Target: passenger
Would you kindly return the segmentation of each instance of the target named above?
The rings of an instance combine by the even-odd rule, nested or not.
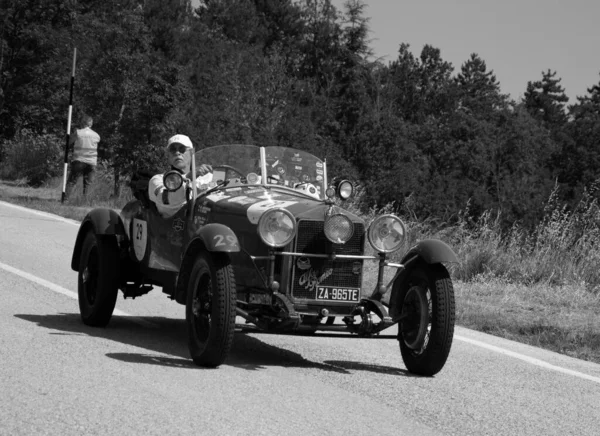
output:
[[[163,184],[163,174],[157,174],[151,178],[148,187],[148,193],[150,200],[156,204],[158,212],[165,218],[175,215],[187,201],[186,194],[186,182],[178,190],[169,192]],[[171,169],[180,172],[185,178],[189,179],[193,176],[190,173],[192,143],[189,137],[185,135],[179,134],[170,138],[167,143],[168,159]],[[203,164],[196,168],[196,171],[199,176],[196,180],[197,186],[209,183],[212,179],[212,166]]]

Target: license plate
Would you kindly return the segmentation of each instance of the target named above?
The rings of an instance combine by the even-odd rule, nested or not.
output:
[[[360,288],[343,288],[335,287],[317,286],[317,300],[336,301],[341,301],[358,302],[360,295]]]

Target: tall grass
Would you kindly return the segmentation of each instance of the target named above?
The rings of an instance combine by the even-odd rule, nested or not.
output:
[[[526,285],[541,283],[552,286],[574,285],[583,286],[589,291],[596,294],[600,291],[600,272],[598,268],[600,257],[600,209],[597,201],[590,192],[585,192],[577,205],[570,209],[558,202],[558,189],[556,188],[552,193],[546,205],[544,217],[534,229],[527,230],[522,228],[516,223],[509,229],[502,229],[499,214],[485,213],[474,223],[462,217],[457,225],[443,231],[450,238],[461,259],[461,263],[452,270],[454,275],[458,280],[469,281],[482,274],[505,279],[510,282],[519,283]]]
[[[379,209],[374,208],[363,214],[352,205],[348,208],[369,221],[384,213],[399,212],[407,228],[407,235],[404,247],[396,255],[400,255],[419,240],[430,238],[440,239],[448,243],[458,255],[460,263],[450,267],[454,279],[466,282],[477,280],[479,276],[493,277],[524,285],[543,284],[551,286],[578,285],[595,294],[600,293],[600,207],[593,191],[585,191],[577,204],[571,209],[559,201],[558,186],[551,194],[545,206],[543,219],[533,229],[525,229],[515,222],[509,229],[503,225],[501,213],[486,211],[476,219],[472,218],[467,205],[454,223],[450,224],[433,220],[417,220],[409,209],[401,210],[393,203]]]

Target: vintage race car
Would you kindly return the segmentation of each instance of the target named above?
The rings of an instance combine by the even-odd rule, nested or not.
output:
[[[168,297],[185,306],[190,355],[197,365],[216,367],[225,361],[232,346],[237,317],[244,318],[247,326],[264,331],[282,333],[333,331],[369,337],[397,324],[400,350],[406,368],[415,374],[434,375],[442,369],[449,354],[453,337],[455,314],[453,285],[443,262],[457,262],[457,257],[449,246],[438,240],[421,240],[394,263],[388,256],[404,246],[406,229],[401,220],[393,214],[380,215],[367,225],[364,219],[343,209],[343,202],[352,196],[353,184],[346,180],[329,181],[326,162],[304,151],[282,147],[261,147],[250,145],[223,145],[192,152],[192,174],[197,162],[212,165],[212,180],[200,187],[174,170],[165,174],[163,180],[168,190],[178,190],[184,183],[188,200],[175,215],[168,218],[161,216],[143,184],[133,191],[136,197],[119,212],[101,208],[92,210],[83,220],[76,239],[71,268],[78,272],[78,291],[81,316],[84,324],[105,327],[111,318],[119,289],[127,299],[142,296],[158,285]],[[370,263],[376,283],[364,283],[364,272]],[[384,284],[384,273],[390,269],[393,279]]]

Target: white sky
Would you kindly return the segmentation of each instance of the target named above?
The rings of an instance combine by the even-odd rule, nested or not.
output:
[[[486,63],[489,70],[493,70],[500,84],[502,92],[510,94],[512,98],[519,99],[524,93],[528,81],[541,80],[543,71],[550,69],[556,72],[572,104],[576,96],[583,96],[591,86],[600,82],[600,0],[365,0],[368,6],[365,16],[370,17],[371,45],[376,56],[383,57],[385,63],[395,60],[400,43],[408,43],[416,57],[426,43],[440,49],[442,58],[452,63],[456,73],[472,53],[477,53]],[[341,11],[344,0],[332,0],[333,4]],[[200,0],[192,0],[192,5],[197,5]]]
[[[426,43],[440,49],[442,58],[452,63],[456,73],[472,53],[477,53],[486,63],[489,70],[493,70],[500,84],[502,92],[510,94],[512,98],[519,99],[524,93],[528,81],[541,80],[543,71],[550,69],[556,72],[572,104],[576,97],[586,94],[589,87],[600,82],[600,0],[410,0],[365,0],[368,6],[366,16],[370,17],[372,46],[377,56],[385,56],[385,63],[395,59],[401,42],[409,43],[411,50],[417,57]],[[335,6],[340,9],[345,0],[332,0]]]

